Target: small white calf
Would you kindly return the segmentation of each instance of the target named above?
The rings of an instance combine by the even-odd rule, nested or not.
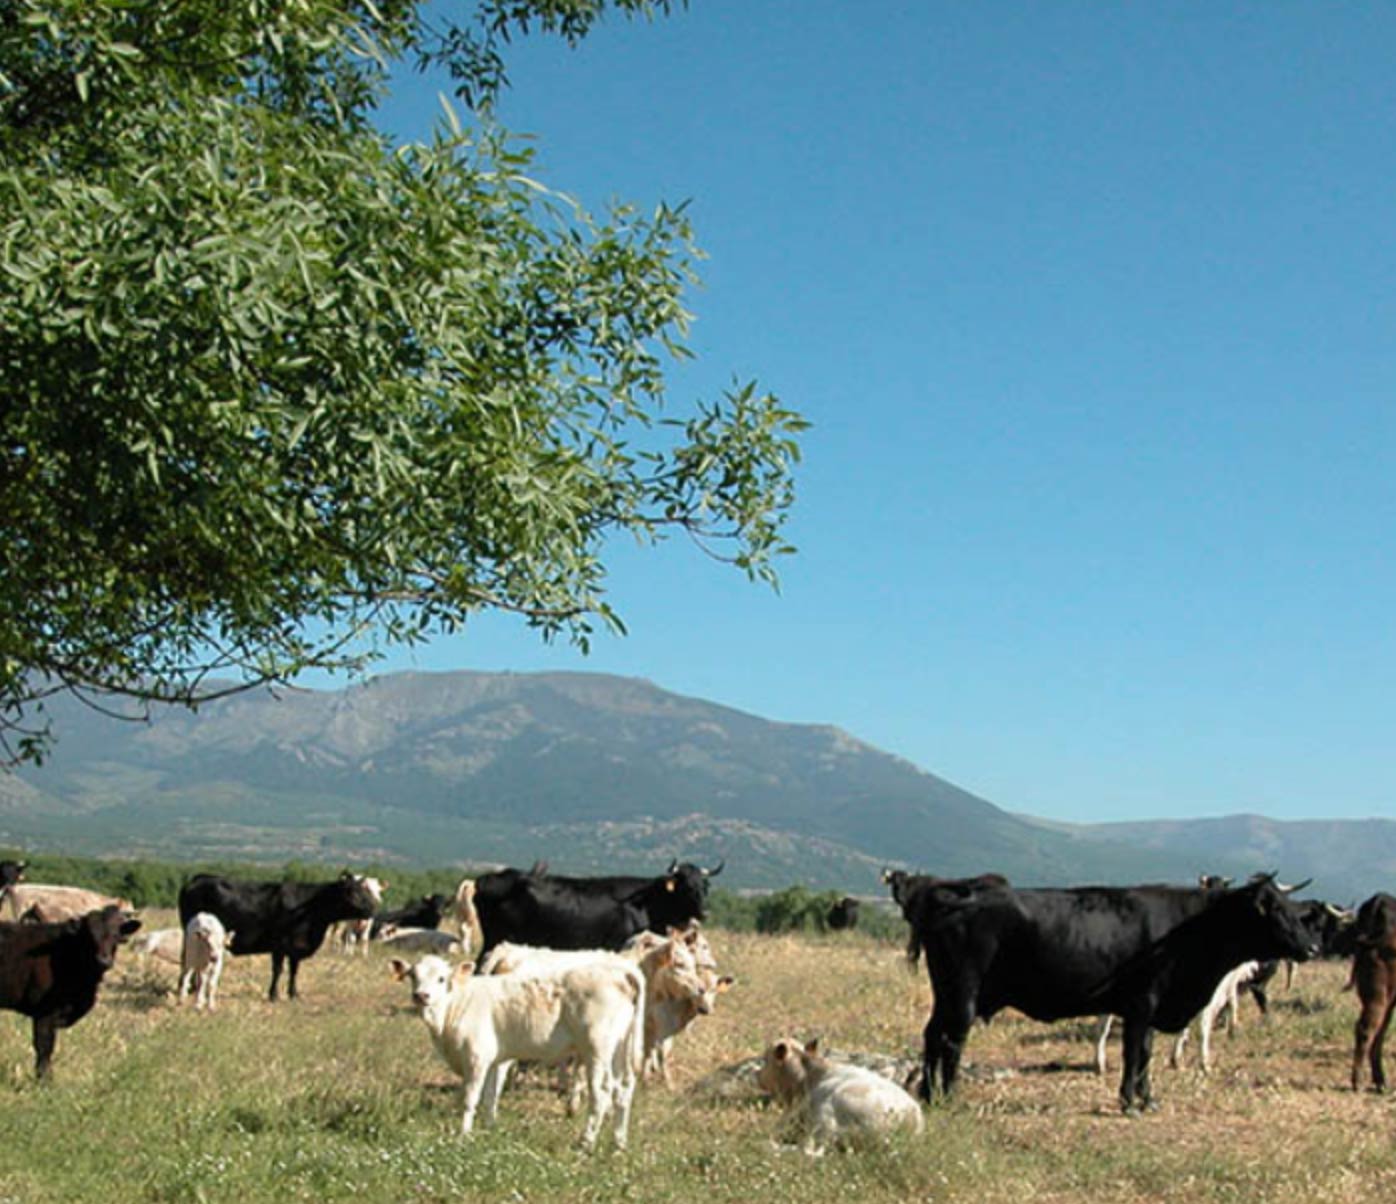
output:
[[[391,926],[383,929],[379,939],[384,946],[396,952],[410,952],[431,953],[443,956],[460,955],[463,951],[462,942],[454,935],[443,930],[412,927],[397,927]]]
[[[184,1000],[192,987],[195,993],[195,1009],[216,1010],[216,993],[224,962],[225,950],[233,939],[217,916],[207,912],[199,912],[191,918],[184,931],[183,950],[178,995],[178,1000]]]
[[[606,1114],[614,1108],[614,1137],[618,1149],[626,1146],[631,1105],[643,1049],[644,979],[636,966],[622,962],[599,962],[539,974],[475,976],[469,961],[454,969],[441,958],[430,955],[410,966],[399,958],[392,961],[394,976],[410,982],[413,1000],[441,1056],[463,1080],[462,1133],[470,1133],[483,1094],[486,1124],[496,1118],[501,1065],[518,1059],[554,1064],[573,1056],[583,1064],[591,1102],[582,1138],[583,1147],[593,1149]]]
[[[759,1085],[787,1107],[786,1125],[804,1133],[804,1149],[808,1154],[821,1155],[828,1144],[844,1145],[901,1128],[920,1134],[924,1123],[920,1106],[903,1088],[871,1070],[826,1060],[819,1054],[817,1041],[810,1041],[803,1048],[792,1038],[781,1038],[768,1049],[758,1077]]]

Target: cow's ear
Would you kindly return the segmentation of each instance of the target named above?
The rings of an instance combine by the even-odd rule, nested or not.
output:
[[[132,935],[142,927],[142,920],[135,918],[128,918],[120,925],[119,934],[122,939],[126,938]]]
[[[814,1056],[819,1054],[820,1038],[814,1037],[809,1040],[804,1047],[804,1051],[807,1055]]]
[[[776,1061],[781,1062],[785,1061],[789,1055],[790,1051],[790,1047],[788,1043],[783,1040],[777,1042],[773,1048],[773,1055]]]
[[[736,977],[731,975],[725,975],[718,978],[716,985],[716,990],[720,993],[724,993],[733,987],[737,982]]]
[[[472,961],[465,961],[456,968],[452,975],[452,985],[455,986],[462,984],[468,980],[473,972],[476,964]]]
[[[400,982],[404,980],[410,972],[410,967],[408,963],[402,959],[398,958],[393,958],[390,962],[390,968],[395,980]]]

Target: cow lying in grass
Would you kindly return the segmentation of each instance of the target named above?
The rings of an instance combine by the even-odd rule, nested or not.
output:
[[[789,1037],[776,1040],[767,1050],[757,1083],[786,1107],[786,1127],[804,1136],[804,1150],[811,1155],[821,1155],[829,1144],[846,1145],[901,1129],[920,1134],[924,1124],[920,1105],[901,1087],[873,1071],[821,1057],[816,1039],[802,1046]]]
[[[618,960],[525,975],[475,976],[470,961],[455,968],[441,958],[429,954],[412,966],[397,958],[391,964],[395,978],[409,982],[414,1003],[444,1061],[462,1077],[463,1112],[460,1132],[470,1134],[483,1095],[486,1123],[494,1122],[504,1065],[518,1059],[553,1064],[574,1057],[582,1064],[589,1090],[590,1104],[582,1138],[583,1148],[593,1149],[606,1116],[614,1109],[614,1137],[617,1148],[625,1148],[636,1078],[643,1052],[645,987],[638,967]]]

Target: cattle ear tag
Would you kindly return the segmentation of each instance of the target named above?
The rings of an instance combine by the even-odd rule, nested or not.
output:
[[[669,892],[674,892],[676,889],[676,881],[672,878],[668,878],[665,883],[665,889]]]

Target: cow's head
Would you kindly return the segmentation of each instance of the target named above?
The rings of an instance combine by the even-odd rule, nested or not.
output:
[[[1258,874],[1245,885],[1225,892],[1225,904],[1234,909],[1239,917],[1238,934],[1244,933],[1254,951],[1249,955],[1259,959],[1280,958],[1306,960],[1319,954],[1318,943],[1305,921],[1301,909],[1288,898],[1289,894],[1302,888],[1307,882],[1286,886],[1279,885],[1272,874]]]
[[[783,1037],[776,1040],[767,1050],[757,1078],[759,1086],[787,1107],[797,1104],[808,1095],[810,1061],[819,1055],[818,1039],[812,1039],[803,1046],[794,1038]]]
[[[89,947],[96,962],[103,970],[111,968],[115,963],[117,948],[142,926],[141,921],[119,905],[111,904],[101,909],[89,912],[81,917],[67,921],[63,926],[65,936],[73,937],[81,946]]]
[[[720,873],[725,865],[722,861],[712,870],[693,863],[680,863],[675,859],[663,877],[650,884],[640,892],[640,897],[629,900],[645,908],[650,927],[681,926],[694,919],[701,920],[706,916],[706,900],[710,879]]]
[[[421,1014],[440,1012],[455,987],[469,979],[475,965],[468,961],[454,968],[444,959],[434,955],[427,955],[412,966],[398,957],[391,960],[390,967],[395,980],[409,982],[413,1003]]]
[[[378,904],[363,877],[346,870],[331,884],[333,899],[333,919],[369,919],[376,913]]]

